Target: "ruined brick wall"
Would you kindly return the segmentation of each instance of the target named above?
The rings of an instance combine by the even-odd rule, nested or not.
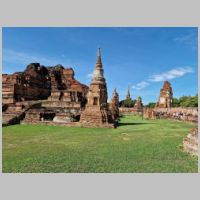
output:
[[[177,120],[193,122],[197,123],[198,121],[198,109],[196,108],[183,108],[179,107],[177,108],[153,108],[155,109],[145,108],[143,111],[143,117],[146,119],[173,119]]]
[[[35,109],[31,108],[27,111],[25,117],[24,121],[37,122],[41,120],[40,114],[48,115],[48,111],[56,115],[56,121],[63,121],[67,122],[71,120],[77,119],[80,117],[80,113],[84,107],[86,103],[86,97],[88,90],[88,86],[82,84],[74,78],[74,72],[72,68],[65,69],[63,66],[59,65],[52,67],[46,67],[42,66],[38,63],[32,63],[26,67],[25,72],[17,72],[11,75],[3,74],[2,77],[3,93],[2,91],[3,101],[3,119],[7,125],[11,122],[15,122],[15,118],[19,119],[18,115],[18,103],[24,103],[32,101],[36,103],[39,101],[43,100],[40,107]],[[17,123],[20,121],[18,119]]]
[[[18,72],[10,75],[4,74],[2,76],[2,88],[3,104],[12,103],[22,101],[37,100],[46,99],[50,96],[49,100],[56,101],[61,100],[71,102],[79,102],[80,106],[84,106],[86,102],[86,95],[88,91],[88,87],[74,79],[74,72],[72,68],[66,69],[63,66],[59,65],[52,67],[46,67],[42,66],[38,63],[30,63],[26,68],[24,72]]]
[[[26,70],[23,72],[17,72],[11,75],[3,74],[2,87],[2,91],[3,103],[12,103],[20,101],[31,100],[45,99],[49,96],[50,92],[50,83],[48,79],[48,72],[46,68],[42,66],[41,66],[37,63],[33,64],[31,64],[27,66]]]
[[[15,85],[17,82],[17,76],[16,74],[10,75],[6,74],[2,74],[2,103],[5,104],[14,103],[15,99],[14,101],[15,89]]]
[[[185,139],[183,141],[183,147],[185,151],[193,155],[198,155],[198,129],[197,127],[193,129],[192,129]]]
[[[132,108],[120,107],[119,109],[119,113],[122,114],[129,114],[142,115],[143,111],[142,107],[141,109],[136,108]]]

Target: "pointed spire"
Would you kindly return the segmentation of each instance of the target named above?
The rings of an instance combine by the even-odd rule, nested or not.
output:
[[[101,56],[100,49],[99,47],[98,49],[98,56],[100,57]]]
[[[98,48],[97,60],[96,64],[96,68],[102,68],[101,55],[100,48]]]
[[[131,99],[130,91],[130,87],[128,85],[128,88],[126,98],[127,100]]]

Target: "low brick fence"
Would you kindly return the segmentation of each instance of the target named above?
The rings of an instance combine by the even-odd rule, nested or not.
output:
[[[185,108],[179,107],[177,108],[144,108],[143,113],[144,120],[145,119],[173,119],[177,120],[193,122],[197,123],[198,121],[198,109],[196,108]]]
[[[121,115],[126,114],[131,114],[142,115],[143,111],[143,109],[132,108],[120,107],[119,110],[119,112]]]

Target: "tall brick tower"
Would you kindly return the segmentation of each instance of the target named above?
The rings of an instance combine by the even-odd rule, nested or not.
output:
[[[104,72],[101,60],[100,48],[99,47],[96,65],[93,75],[93,78],[89,88],[89,91],[87,97],[87,104],[85,109],[82,113],[81,115],[80,122],[83,124],[85,124],[98,127],[109,127],[113,123],[111,113],[108,107],[107,100],[107,88],[106,81],[104,77]]]
[[[167,81],[165,81],[163,87],[162,89],[161,87],[160,94],[158,102],[157,102],[155,107],[162,108],[170,108],[172,106],[172,102],[173,94],[171,84]]]

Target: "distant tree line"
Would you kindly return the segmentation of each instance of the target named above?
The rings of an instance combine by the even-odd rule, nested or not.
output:
[[[172,106],[175,107],[198,107],[198,94],[194,95],[196,96],[183,96],[179,98],[173,98],[173,101]]]
[[[194,95],[196,96],[183,96],[179,98],[173,98],[172,103],[172,107],[198,107],[198,94]],[[151,102],[147,104],[146,107],[150,108],[154,108],[156,103],[155,102]]]
[[[119,104],[120,107],[128,107],[129,108],[134,107],[134,105],[136,101],[135,99],[133,100],[130,99],[130,100],[125,99],[125,100],[120,101]]]
[[[151,102],[149,103],[144,107],[153,108],[154,108],[156,104],[155,102]]]

